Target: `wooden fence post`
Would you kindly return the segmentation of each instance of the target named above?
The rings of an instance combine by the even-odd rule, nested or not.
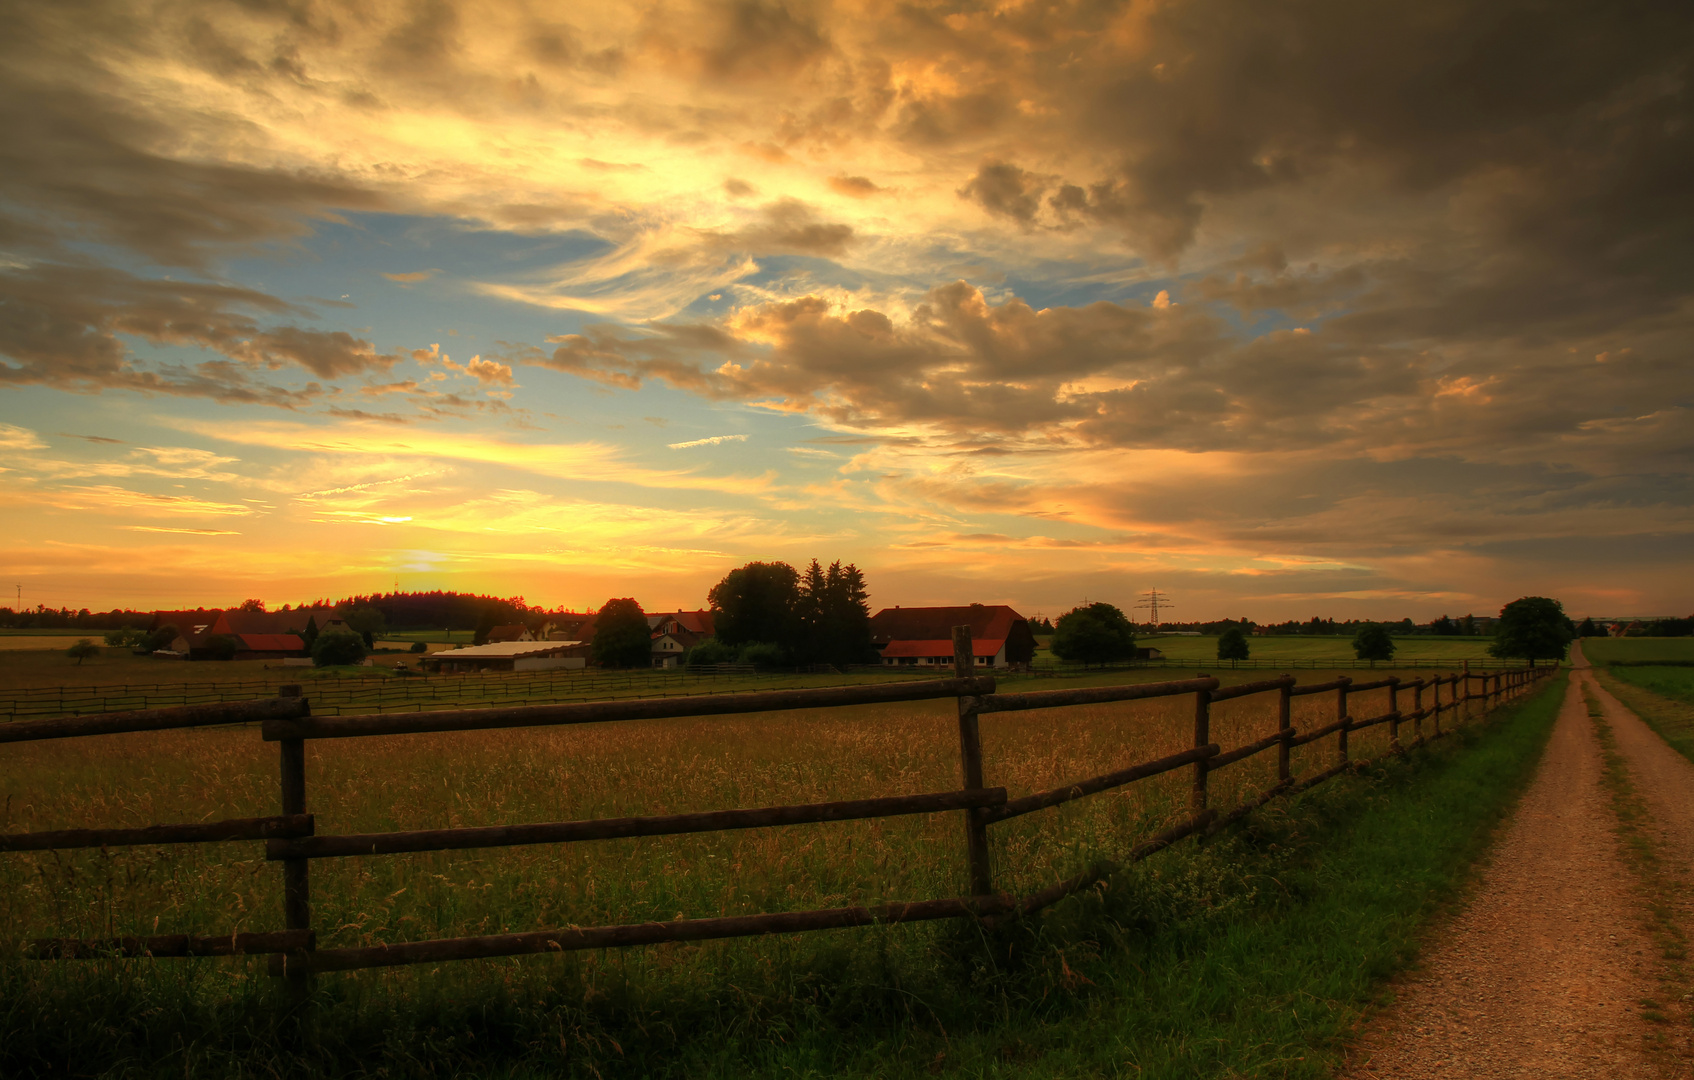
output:
[[[1398,699],[1400,679],[1396,676],[1390,676],[1389,692],[1389,704],[1390,752],[1398,754],[1403,753],[1403,748],[1400,741],[1399,732],[1400,717]]]
[[[958,714],[963,782],[965,790],[981,790],[985,785],[976,697],[959,696],[958,701]],[[966,810],[965,817],[970,894],[974,896],[992,896],[993,889],[986,824],[977,810]],[[972,638],[970,626],[957,626],[952,629],[955,677],[962,679],[975,676]]]
[[[1279,695],[1279,731],[1282,737],[1279,743],[1278,758],[1278,781],[1288,781],[1291,777],[1291,756],[1293,732],[1291,718],[1292,684],[1282,686]]]
[[[303,738],[279,740],[281,803],[281,812],[286,815],[306,813],[306,777]],[[309,930],[311,926],[309,879],[309,859],[286,859],[283,864],[285,928],[291,930]],[[310,990],[310,969],[289,971],[291,957],[285,954],[282,959],[290,997],[295,1006],[304,1005]],[[279,697],[299,697],[301,689],[297,684],[279,687]]]
[[[1350,677],[1343,676],[1338,679],[1339,685],[1337,692],[1337,719],[1342,725],[1338,733],[1338,764],[1344,764],[1349,761],[1349,741],[1350,719],[1348,711],[1348,689],[1352,681]]]
[[[1422,722],[1424,709],[1423,702],[1423,696],[1426,680],[1420,677],[1414,684],[1414,727],[1415,741],[1421,744],[1423,740]]]
[[[1209,710],[1211,695],[1208,690],[1198,690],[1196,694],[1194,728],[1194,747],[1200,747],[1210,744],[1209,725]],[[1206,759],[1201,758],[1193,764],[1193,782],[1191,796],[1191,810],[1197,814],[1206,810],[1208,801],[1208,772]],[[1205,674],[1197,672],[1197,677],[1205,678]]]

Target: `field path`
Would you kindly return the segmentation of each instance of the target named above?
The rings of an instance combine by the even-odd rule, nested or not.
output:
[[[1694,874],[1694,763],[1670,748],[1652,729],[1604,688],[1581,659],[1578,645],[1572,649],[1580,664],[1572,676],[1588,685],[1601,704],[1616,739],[1618,751],[1624,758],[1636,789],[1646,803],[1660,838],[1659,855],[1673,872],[1683,876]]]
[[[1609,796],[1602,787],[1602,757],[1577,679],[1592,678],[1585,672],[1571,681],[1549,744],[1531,785],[1500,836],[1475,894],[1426,954],[1422,968],[1398,986],[1397,1001],[1364,1032],[1345,1075],[1356,1080],[1446,1078],[1610,1078],[1633,1080],[1689,1075],[1666,1054],[1649,1049],[1656,1027],[1640,1016],[1641,1002],[1661,992],[1653,970],[1657,951],[1643,924],[1632,880],[1619,852]]]

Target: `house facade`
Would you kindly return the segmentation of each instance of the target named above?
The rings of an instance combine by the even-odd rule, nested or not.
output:
[[[883,666],[900,667],[952,666],[953,662],[952,627],[963,625],[971,627],[973,660],[977,666],[1000,668],[1027,667],[1032,660],[1037,643],[1026,619],[1009,606],[973,604],[968,606],[882,609],[870,619],[872,645],[878,649]]]
[[[649,617],[652,640],[652,665],[657,668],[673,668],[679,665],[689,649],[715,633],[714,612],[703,610],[684,611]]]

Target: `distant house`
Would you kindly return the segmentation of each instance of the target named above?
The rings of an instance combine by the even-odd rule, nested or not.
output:
[[[1027,620],[1009,606],[974,604],[962,607],[890,608],[880,611],[870,619],[871,643],[879,652],[883,666],[951,666],[953,662],[952,627],[966,625],[971,628],[974,664],[998,668],[1027,666],[1033,658],[1036,642]]]
[[[525,624],[508,624],[494,627],[489,633],[486,643],[525,642],[529,642],[537,640],[535,636]]]
[[[235,609],[226,610],[156,611],[149,630],[172,626],[177,627],[177,638],[167,647],[169,652],[191,660],[211,659],[215,651],[209,647],[210,639],[221,636],[234,638],[239,643],[233,659],[243,660],[296,658],[307,656],[306,644],[301,635],[309,620],[314,619],[320,631],[331,626],[346,627],[338,614],[327,608],[280,612],[254,612]]]
[[[648,617],[652,639],[652,663],[655,668],[671,668],[677,666],[687,651],[706,638],[711,637],[715,631],[714,613],[708,610],[678,612]]]
[[[500,642],[430,653],[419,662],[425,670],[446,673],[462,673],[572,669],[585,668],[588,659],[589,643],[575,641],[565,642],[528,640]]]
[[[565,613],[554,617],[553,621],[547,624],[545,636],[547,640],[570,640],[587,641],[592,639],[594,614]]]

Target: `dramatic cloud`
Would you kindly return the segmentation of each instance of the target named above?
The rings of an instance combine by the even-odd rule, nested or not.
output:
[[[324,460],[382,462],[317,486],[325,491],[454,469],[454,498],[515,507],[537,483],[617,482],[664,506],[706,492],[746,533],[691,533],[683,548],[721,558],[740,536],[825,538],[921,594],[960,550],[1002,579],[1039,582],[1044,606],[1157,571],[1194,592],[1304,605],[1304,597],[1492,599],[1506,567],[1531,567],[1618,603],[1650,600],[1647,571],[1583,585],[1594,542],[1611,536],[1687,606],[1694,583],[1663,551],[1694,531],[1694,102],[1694,8],[1447,0],[1415,6],[1195,0],[982,6],[859,0],[688,0],[659,7],[432,2],[365,6],[95,0],[15,7],[0,52],[0,386],[7,489],[68,529],[111,512],[213,514]],[[470,564],[470,556],[394,554],[328,537],[337,528],[468,536],[475,519],[394,485],[290,503],[357,572]],[[790,448],[757,477],[678,469],[666,450],[731,440]],[[669,444],[643,438],[659,413],[683,431],[753,431]],[[513,514],[513,528],[552,529],[553,516]],[[93,431],[70,450],[39,433]],[[181,525],[217,545],[215,520]]]

